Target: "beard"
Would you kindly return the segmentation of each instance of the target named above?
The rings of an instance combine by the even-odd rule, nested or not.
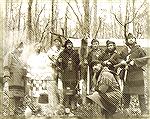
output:
[[[107,49],[107,51],[110,53],[112,53],[117,49],[115,48],[111,49]]]
[[[71,50],[72,48],[72,46],[67,47],[68,50]]]

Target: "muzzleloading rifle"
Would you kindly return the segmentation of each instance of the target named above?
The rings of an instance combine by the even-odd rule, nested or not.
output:
[[[147,60],[147,63],[150,58],[150,56],[146,56],[146,57],[137,58],[126,60],[126,62],[129,66],[129,64],[133,59],[133,61],[138,60],[143,60],[143,59]],[[122,66],[122,63],[119,63],[113,66],[116,68],[118,68]]]
[[[146,60],[146,63],[148,63],[148,61],[150,58],[150,56],[146,56],[144,57],[131,59],[128,58],[126,61],[126,66],[124,67],[124,71],[123,82],[127,81],[126,80],[127,72],[128,66],[129,66],[131,61],[141,61],[139,60],[143,61],[141,60]],[[118,68],[123,66],[121,62],[115,65],[114,66],[115,69],[119,69]],[[121,87],[123,90],[123,86],[122,88],[123,84]]]
[[[140,61],[145,60],[146,60],[147,65],[148,63],[149,58],[150,60],[150,56],[146,56],[144,57],[131,59],[127,59],[126,62],[126,66],[120,70],[124,70],[124,74],[123,78],[120,83],[121,94],[122,93],[123,93],[124,82],[126,82],[127,73],[128,69],[127,71],[129,64],[130,66],[130,62],[133,61],[137,61],[135,60],[139,61],[142,60]],[[117,69],[118,69],[118,68],[123,66],[122,63],[119,63],[113,66],[115,67],[113,68]],[[122,104],[121,105],[121,110],[123,110]],[[120,72],[121,71],[119,71],[118,76]],[[122,98],[121,101],[122,102]]]

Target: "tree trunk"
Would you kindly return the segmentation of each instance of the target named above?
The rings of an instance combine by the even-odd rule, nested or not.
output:
[[[147,20],[146,18],[147,24],[147,29],[146,32],[147,30],[146,37],[148,39],[150,39],[150,1],[147,1],[147,14],[148,12],[147,16]]]
[[[93,23],[93,27],[92,38],[95,38],[95,35],[97,31],[97,25],[98,27],[97,20],[97,0],[95,0],[93,1],[94,11]]]
[[[35,2],[35,11],[34,15],[35,21],[36,22],[34,27],[34,31],[35,37],[34,35],[35,39],[35,42],[37,42],[39,37],[40,37],[39,32],[39,27],[38,20],[35,20],[39,18],[37,18],[38,14],[37,15],[38,11],[38,5],[37,7],[38,3],[37,0]]]
[[[114,25],[114,21],[115,22],[112,15],[109,17],[112,19],[111,26],[111,30],[110,34],[111,32],[110,37],[109,35],[106,37],[109,37],[113,38],[115,33],[113,33],[117,30],[116,29]],[[111,12],[114,13],[116,11],[113,11],[113,7],[112,2],[111,0]]]
[[[8,34],[8,17],[9,19],[8,14],[8,1],[6,0],[5,13],[5,18],[4,22],[5,20],[4,24],[5,22],[4,31],[4,36],[3,45],[4,45],[3,49],[4,47],[3,52],[5,56],[6,52],[8,49],[6,49],[7,44],[6,46],[7,42],[6,40],[8,39],[6,38]],[[1,15],[2,15],[2,14],[1,13]],[[1,21],[1,23],[2,23],[2,22]]]
[[[67,19],[68,9],[68,5],[66,8],[65,18],[64,29],[64,36],[67,37],[67,25],[68,17]]]
[[[20,19],[21,13],[22,1],[21,1],[19,9],[19,11],[18,16],[19,14],[18,21],[18,33],[20,31]],[[19,35],[20,34],[18,34],[18,35]]]
[[[123,2],[122,4],[122,0],[120,0],[120,6],[119,4],[120,11],[119,18],[122,23],[123,23],[122,20],[122,8],[123,10],[122,6]],[[120,38],[123,38],[122,35],[123,34],[122,29],[122,25],[119,25],[119,34],[118,34]]]
[[[147,20],[146,18],[147,24],[147,29],[146,32],[147,30],[146,37],[146,38],[150,40],[150,1],[148,0],[147,3]],[[148,63],[147,67],[148,65],[147,70],[148,71],[147,74],[148,74],[147,81],[147,87],[148,91],[146,92],[149,92],[150,84],[150,79],[149,81],[150,77],[150,74],[149,76],[150,72],[150,67],[149,63],[150,65],[150,61],[149,59]],[[150,110],[150,101],[149,96],[150,98],[149,94],[147,98],[148,100],[148,110]],[[148,49],[147,54],[149,57],[150,55],[150,49]],[[150,45],[150,44],[149,43],[149,45]]]
[[[83,0],[83,5],[84,3],[83,7],[84,5],[84,22],[83,33],[83,37],[90,37],[90,24],[89,19],[90,21],[89,10],[89,0]]]
[[[50,7],[52,7],[51,20],[51,32],[54,33],[55,23],[55,19],[54,18],[55,12],[54,14],[55,10],[55,3],[54,5],[55,1],[56,0],[52,0],[52,6]],[[55,35],[51,34],[51,46],[53,44],[54,36]]]
[[[27,26],[27,39],[29,43],[32,42],[32,6],[33,0],[29,0],[28,3],[28,13]]]
[[[128,27],[126,23],[129,21],[129,17],[128,13],[129,15],[128,6],[128,0],[126,3],[126,14],[125,19],[124,32],[124,37],[126,41],[127,39],[127,37]]]
[[[82,93],[82,96],[85,97],[86,97],[87,91],[87,67],[85,63],[86,59],[87,61],[88,47],[88,39],[90,35],[90,31],[89,26],[90,26],[89,19],[89,0],[83,0],[84,12],[84,17],[83,32],[83,39],[82,39],[80,52],[81,58],[81,79],[83,80],[83,84],[85,84],[83,89],[84,89]],[[83,98],[83,103],[85,103],[85,98]]]
[[[132,17],[136,16],[135,15],[135,0],[132,1],[133,7],[132,5],[133,10],[133,14]],[[139,35],[134,33],[136,33],[135,23],[135,20],[133,20],[133,34],[138,36]]]

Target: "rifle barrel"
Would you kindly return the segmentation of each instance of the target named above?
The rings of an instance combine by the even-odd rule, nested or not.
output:
[[[149,60],[150,58],[150,56],[146,56],[146,57],[137,58],[127,61],[126,61],[128,65],[130,62],[130,61],[135,60],[141,60],[145,59]],[[116,68],[117,68],[123,65],[120,63],[117,64],[113,66]]]

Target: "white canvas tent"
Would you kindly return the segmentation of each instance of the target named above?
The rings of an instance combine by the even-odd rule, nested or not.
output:
[[[125,44],[125,40],[123,39],[97,39],[99,42],[101,47],[102,46],[106,46],[106,41],[109,40],[114,41],[115,42],[117,46],[123,46]],[[150,39],[137,39],[137,45],[138,43],[141,47],[145,47],[150,48]],[[73,43],[73,46],[76,47],[81,47],[81,39],[77,39],[69,38],[69,41],[70,39]],[[88,39],[88,46],[92,45],[91,44],[92,39]]]

